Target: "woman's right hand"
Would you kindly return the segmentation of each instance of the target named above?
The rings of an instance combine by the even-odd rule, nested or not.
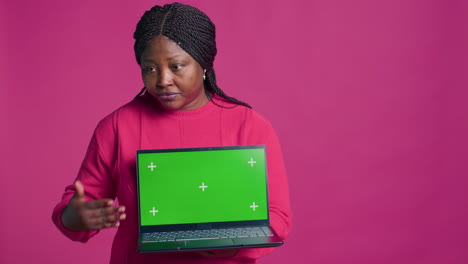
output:
[[[126,219],[125,206],[113,206],[113,200],[109,199],[86,201],[84,194],[84,187],[80,181],[75,182],[76,193],[69,202],[68,206],[62,211],[62,222],[65,227],[71,230],[75,231],[92,230],[113,227],[119,227],[120,221]]]

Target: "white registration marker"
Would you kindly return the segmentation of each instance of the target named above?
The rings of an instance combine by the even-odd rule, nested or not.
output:
[[[250,161],[247,162],[251,165],[252,168],[254,163],[255,165],[256,161],[253,160],[253,159],[252,157]]]
[[[151,164],[147,167],[150,168],[153,173],[154,168],[158,167],[157,166],[153,164],[153,162],[151,162]]]
[[[256,211],[256,208],[259,207],[259,206],[255,204],[255,202],[252,203],[254,204],[249,207],[253,209],[253,211]]]
[[[198,187],[203,189],[201,190],[204,192],[206,187],[207,188],[209,187],[205,185],[203,181],[201,186]]]
[[[152,210],[148,211],[153,214],[154,217],[155,215],[155,213],[160,212],[154,208],[156,207],[153,207]]]

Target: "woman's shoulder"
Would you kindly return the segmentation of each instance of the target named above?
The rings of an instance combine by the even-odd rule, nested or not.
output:
[[[102,130],[107,131],[111,130],[116,132],[119,123],[124,122],[128,124],[137,121],[141,110],[141,106],[145,104],[145,100],[140,96],[133,99],[129,102],[119,107],[100,120],[95,130]]]
[[[252,108],[229,101],[216,95],[212,98],[213,104],[217,105],[221,109],[223,110],[223,117],[229,120],[237,120],[241,121],[245,123],[249,126],[262,127],[266,128],[271,126],[270,122],[261,114]]]

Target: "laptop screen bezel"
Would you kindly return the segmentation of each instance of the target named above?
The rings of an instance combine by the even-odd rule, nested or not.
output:
[[[239,146],[206,147],[194,148],[184,148],[162,149],[156,149],[136,150],[136,175],[137,180],[136,189],[138,209],[138,220],[140,233],[171,231],[198,230],[217,228],[237,227],[258,226],[269,226],[270,220],[269,209],[267,209],[267,218],[260,220],[235,221],[217,222],[212,222],[188,224],[153,225],[142,226],[141,221],[140,195],[139,180],[139,163],[138,159],[140,154],[149,153],[178,152],[197,151],[229,150],[244,149],[263,149],[265,154],[265,178],[266,198],[267,208],[269,207],[268,182],[268,167],[266,145],[243,145]]]

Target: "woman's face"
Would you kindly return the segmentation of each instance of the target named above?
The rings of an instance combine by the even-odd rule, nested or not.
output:
[[[158,36],[150,41],[144,51],[141,58],[141,63],[142,77],[147,90],[166,110],[193,110],[201,107],[208,102],[203,85],[203,77],[204,73],[202,68],[196,60],[194,59],[173,41],[165,36]]]

